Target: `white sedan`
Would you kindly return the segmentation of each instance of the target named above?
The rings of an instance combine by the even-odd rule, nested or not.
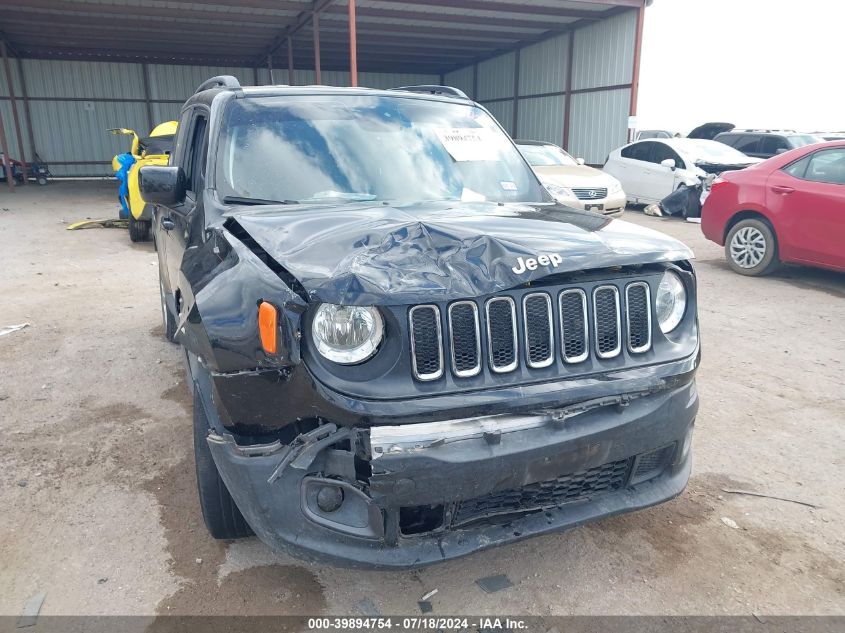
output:
[[[717,174],[727,170],[740,169],[759,162],[760,159],[750,157],[724,144],[710,140],[683,138],[651,139],[626,145],[611,152],[602,170],[616,178],[621,182],[629,202],[636,204],[649,204],[659,202],[682,185],[695,186],[706,180],[709,174]]]

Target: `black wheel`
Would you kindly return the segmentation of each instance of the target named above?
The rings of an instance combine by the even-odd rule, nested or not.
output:
[[[48,184],[48,180],[46,176],[38,176],[36,180],[38,185],[44,186]]]
[[[742,220],[732,227],[726,239],[725,246],[725,253],[728,264],[737,273],[749,276],[760,276],[769,274],[775,271],[780,264],[777,249],[777,242],[774,232],[768,223],[759,219],[751,218]]]
[[[143,242],[149,240],[151,225],[150,221],[137,220],[130,214],[128,221],[129,227],[129,234],[131,242]]]
[[[197,484],[200,503],[205,524],[211,536],[217,539],[233,539],[251,536],[253,532],[241,514],[219,474],[206,439],[209,427],[205,411],[197,388],[195,389],[193,402],[194,438]]]
[[[172,313],[168,307],[165,298],[165,293],[163,283],[160,278],[160,300],[164,333],[165,339],[173,343],[176,332],[177,324],[176,318]]]

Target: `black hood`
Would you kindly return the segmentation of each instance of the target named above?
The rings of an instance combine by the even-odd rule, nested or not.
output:
[[[357,305],[391,305],[453,300],[495,293],[551,274],[608,267],[683,260],[694,257],[689,248],[669,236],[633,224],[557,205],[525,205],[485,203],[435,202],[393,207],[369,202],[337,206],[294,206],[242,207],[228,213],[227,227],[236,222],[257,244],[301,283],[311,299],[338,304]],[[533,271],[523,266],[526,260],[542,257]]]

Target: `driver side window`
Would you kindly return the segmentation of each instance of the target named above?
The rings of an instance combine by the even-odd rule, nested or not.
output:
[[[671,159],[675,161],[675,167],[684,170],[685,166],[679,155],[670,147],[662,143],[655,143],[656,147],[652,155],[652,162],[659,164],[664,160]]]

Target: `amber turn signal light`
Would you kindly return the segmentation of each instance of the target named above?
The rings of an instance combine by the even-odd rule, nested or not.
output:
[[[277,310],[275,306],[263,300],[259,305],[258,323],[260,336],[262,347],[267,354],[275,354],[277,350]]]

